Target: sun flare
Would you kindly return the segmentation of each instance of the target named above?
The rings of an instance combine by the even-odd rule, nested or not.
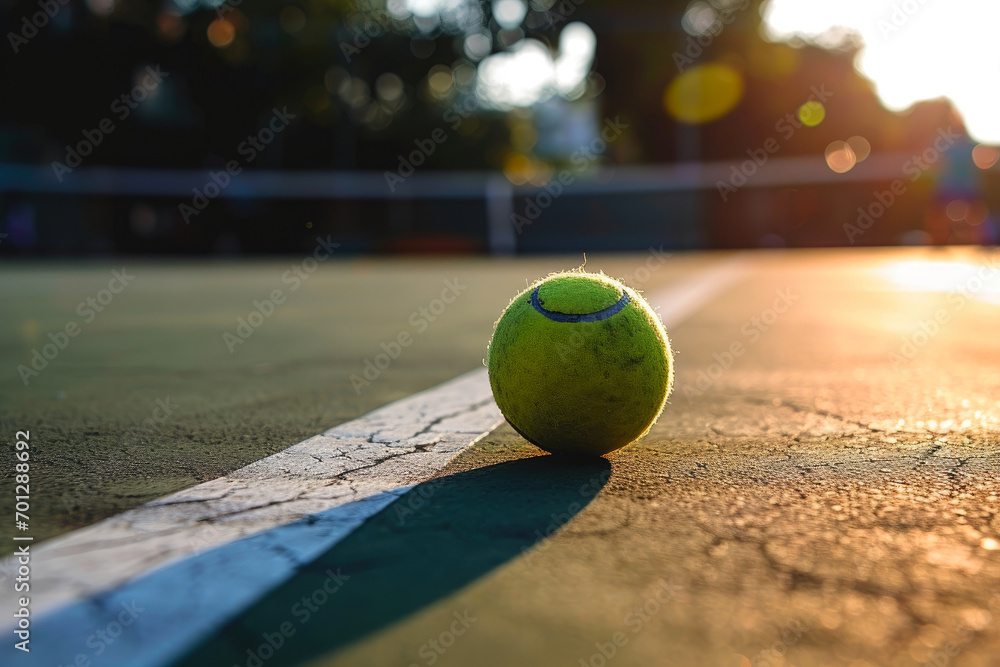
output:
[[[856,63],[857,70],[874,83],[878,95],[887,108],[901,112],[919,101],[945,97],[949,98],[963,117],[970,134],[981,143],[1000,144],[1000,90],[990,74],[1000,69],[1000,52],[996,48],[996,26],[1000,24],[1000,4],[992,0],[954,0],[950,2],[932,2],[928,0],[842,0],[836,3],[817,3],[806,0],[771,0],[762,8],[765,36],[772,41],[789,41],[798,38],[821,46],[835,47],[852,38],[859,38],[863,44]]]

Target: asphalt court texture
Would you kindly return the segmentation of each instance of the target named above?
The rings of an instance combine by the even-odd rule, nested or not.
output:
[[[568,463],[543,455],[504,424],[467,449],[426,483],[408,492],[177,658],[175,664],[241,664],[287,621],[295,631],[265,664],[394,665],[915,665],[1000,665],[1000,528],[997,471],[997,332],[1000,266],[990,250],[765,251],[740,255],[741,274],[668,330],[677,353],[675,390],[666,411],[645,440],[600,460]],[[35,521],[53,536],[254,462],[335,425],[481,366],[492,323],[526,281],[580,264],[579,257],[505,260],[341,261],[323,266],[294,292],[281,282],[282,263],[214,265],[136,265],[134,282],[89,324],[74,312],[78,303],[108,282],[111,266],[4,268],[4,306],[3,430],[32,428],[36,459]],[[589,257],[587,268],[632,280],[653,301],[692,274],[733,258],[724,254],[651,255]],[[80,320],[83,333],[26,387],[13,369],[69,319]],[[276,287],[288,300],[230,355],[221,335]],[[361,391],[350,379],[405,329],[414,341]],[[467,287],[419,332],[420,310],[440,295],[449,279]],[[294,604],[325,585],[336,590],[303,621]],[[135,428],[166,396],[178,407],[170,418],[146,429]]]

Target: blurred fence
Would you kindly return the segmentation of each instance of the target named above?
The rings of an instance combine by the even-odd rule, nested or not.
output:
[[[912,155],[876,153],[844,175],[832,172],[821,157],[796,157],[660,166],[598,167],[576,173],[570,168],[552,173],[546,184],[514,186],[501,173],[419,171],[401,180],[380,172],[274,171],[177,170],[81,167],[59,179],[48,166],[0,164],[0,224],[8,237],[0,242],[0,253],[249,253],[294,252],[314,241],[316,233],[332,234],[346,250],[361,252],[441,252],[504,253],[644,250],[650,246],[678,249],[772,245],[837,245],[893,243],[922,216],[931,194],[926,187],[905,187],[854,239],[848,230],[894,181],[909,182],[905,165]]]

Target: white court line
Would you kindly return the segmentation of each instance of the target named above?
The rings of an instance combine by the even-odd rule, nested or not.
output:
[[[440,471],[454,456],[502,423],[484,370],[470,373],[331,429],[213,481],[194,486],[32,548],[30,603],[33,621],[30,655],[14,649],[10,614],[4,612],[0,634],[8,638],[0,647],[0,665],[164,665],[270,590],[280,585],[406,491]],[[120,634],[109,644],[94,634],[112,625]],[[8,558],[6,569],[16,572],[16,562]],[[120,618],[130,622],[123,631]]]
[[[96,646],[102,647],[99,665],[159,666],[174,659],[252,603],[282,583],[417,484],[435,475],[457,454],[489,433],[503,420],[492,398],[485,368],[366,414],[213,481],[197,485],[39,545],[32,550],[32,651],[30,656],[12,648],[12,640],[0,646],[2,664],[72,665],[79,654],[97,663]],[[649,297],[669,329],[687,318],[744,274],[744,257],[736,256],[694,272],[684,281]],[[124,616],[136,619],[109,644],[94,635]],[[7,616],[2,633],[13,637]]]
[[[683,281],[644,296],[659,313],[667,331],[687,319],[719,294],[746,275],[747,256],[743,254],[736,254],[711,266],[693,273]]]

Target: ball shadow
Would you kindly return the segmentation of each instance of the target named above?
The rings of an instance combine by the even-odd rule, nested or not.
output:
[[[583,509],[607,482],[611,464],[603,458],[575,458],[545,456],[497,464],[444,477],[415,487],[309,565],[303,567],[292,579],[253,605],[175,663],[187,667],[202,665],[256,664],[255,653],[267,664],[294,665],[328,653],[387,626],[464,587],[543,540]],[[295,632],[280,636],[284,622]],[[262,649],[270,635],[273,651]]]

